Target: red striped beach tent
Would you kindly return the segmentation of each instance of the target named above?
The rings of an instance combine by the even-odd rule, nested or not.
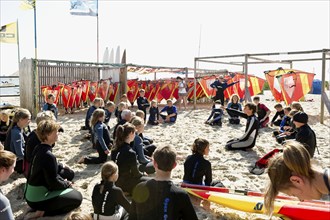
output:
[[[269,84],[270,89],[274,97],[277,102],[284,101],[286,105],[290,104],[294,101],[298,101],[306,95],[311,90],[313,81],[315,74],[293,69],[284,69],[280,67],[276,70],[269,71],[265,71],[265,75],[267,80]]]

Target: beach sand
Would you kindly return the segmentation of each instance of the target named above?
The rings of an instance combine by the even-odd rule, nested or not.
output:
[[[172,173],[173,180],[177,182],[181,181],[183,176],[183,164],[184,160],[191,152],[190,147],[195,139],[199,137],[207,139],[211,143],[209,156],[206,158],[211,161],[213,172],[213,179],[222,181],[225,186],[234,189],[246,189],[254,191],[263,191],[267,183],[267,174],[257,175],[250,174],[249,170],[254,164],[258,158],[262,157],[266,153],[277,147],[282,147],[274,141],[271,131],[276,128],[269,127],[260,130],[256,145],[252,150],[246,151],[226,151],[224,148],[226,142],[231,139],[240,136],[244,133],[246,120],[242,119],[241,125],[236,126],[228,125],[227,115],[224,118],[222,127],[205,125],[204,122],[210,114],[211,103],[207,105],[198,106],[199,110],[184,110],[179,112],[176,124],[162,124],[158,126],[146,126],[144,134],[154,139],[155,144],[158,146],[170,144],[174,146],[178,153],[178,164]],[[63,126],[65,132],[60,134],[59,140],[54,148],[54,153],[57,157],[59,162],[64,163],[73,169],[76,173],[73,187],[81,192],[84,198],[80,209],[86,212],[93,212],[91,201],[92,190],[95,184],[100,181],[100,169],[101,165],[94,165],[76,164],[77,160],[83,155],[87,155],[95,153],[90,142],[85,137],[87,131],[79,130],[84,124],[86,109],[82,110],[78,110],[73,114],[64,114],[62,109],[58,122]],[[313,101],[301,102],[305,111],[310,117],[309,124],[316,133],[318,146],[320,154],[316,151],[314,159],[315,163],[323,168],[330,167],[330,119],[329,114],[325,108],[325,125],[319,124],[320,116],[320,95],[307,95],[304,99]],[[199,200],[192,198],[199,219],[270,219],[265,215],[241,212],[211,203],[210,208],[199,206]],[[19,219],[23,219],[25,214],[28,209],[26,202],[22,199],[25,180],[21,175],[13,174],[6,183],[2,183],[1,188],[3,192],[10,200],[14,214]],[[271,118],[275,114],[274,103],[269,92],[265,92],[266,95],[260,95],[262,103],[266,104],[272,111]],[[112,129],[116,123],[116,118],[111,118],[110,125]],[[64,219],[58,216],[50,218],[39,218],[42,219]],[[36,124],[32,122],[30,127],[35,128]],[[192,109],[192,103],[188,108]]]

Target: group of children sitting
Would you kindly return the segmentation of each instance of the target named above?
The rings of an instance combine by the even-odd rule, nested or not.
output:
[[[138,111],[134,114],[128,109],[127,96],[123,95],[117,108],[113,102],[108,102],[103,107],[103,100],[97,97],[87,112],[84,127],[90,131],[92,144],[98,153],[98,157],[88,156],[81,157],[78,162],[88,164],[103,164],[101,171],[101,182],[94,187],[92,198],[95,219],[198,219],[186,192],[174,185],[170,180],[172,170],[176,165],[176,152],[171,146],[157,147],[153,144],[153,139],[143,136],[147,107],[150,113],[148,124],[156,125],[160,122],[175,122],[177,117],[177,111],[171,100],[167,100],[167,104],[159,113],[156,101],[152,101],[150,106],[148,101],[144,96],[144,90],[140,90],[140,96],[138,100]],[[27,186],[25,192],[25,199],[34,212],[33,217],[50,216],[66,213],[80,206],[83,198],[80,192],[72,188],[74,173],[70,168],[57,162],[56,158],[52,152],[58,137],[58,132],[63,131],[56,121],[58,110],[51,101],[54,97],[50,96],[50,101],[43,107],[44,112],[39,113],[36,119],[37,129],[33,131],[27,130],[31,117],[29,110],[20,108],[15,111],[11,123],[5,136],[5,150],[0,150],[0,167],[7,171],[6,176],[0,168],[0,181],[6,181],[14,168],[19,173],[24,173],[27,179]],[[260,127],[266,127],[269,120],[270,111],[264,104],[260,103],[259,97],[254,97],[254,103],[245,103],[243,110],[237,95],[233,95],[226,109],[221,105],[220,101],[215,101],[211,114],[205,123],[212,125],[221,125],[223,110],[227,111],[230,124],[240,124],[240,117],[247,119],[245,132],[243,136],[227,142],[226,149],[233,150],[252,148],[255,144],[258,133]],[[312,158],[317,144],[315,134],[307,124],[308,116],[303,111],[299,103],[293,103],[291,107],[283,107],[279,104],[275,105],[276,113],[271,121],[271,125],[279,126],[279,130],[273,133],[277,141],[281,142],[294,138],[305,146]],[[188,156],[184,163],[183,183],[223,187],[221,181],[212,179],[212,167],[210,162],[203,157],[209,153],[210,145],[208,141],[198,137],[192,145],[192,155]],[[114,112],[117,119],[117,123],[111,136],[108,122]],[[1,212],[0,217],[5,216],[5,219],[13,219],[10,208],[5,212]],[[8,203],[7,198],[0,193],[0,205]],[[127,200],[127,195],[131,195],[131,203]],[[154,179],[147,175],[155,173]],[[160,114],[167,111],[167,115]],[[107,161],[109,154],[111,161]],[[1,115],[1,121],[5,117]]]

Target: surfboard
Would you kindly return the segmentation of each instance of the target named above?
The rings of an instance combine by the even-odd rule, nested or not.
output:
[[[223,206],[237,210],[246,212],[264,214],[265,212],[264,206],[263,197],[250,196],[225,193],[210,191],[196,189],[186,188],[182,188],[189,193],[200,198],[219,204]],[[274,209],[273,213],[278,216],[283,217],[300,220],[309,220],[311,219],[326,220],[330,219],[330,205],[315,205],[298,201],[290,200],[276,199],[274,203]]]

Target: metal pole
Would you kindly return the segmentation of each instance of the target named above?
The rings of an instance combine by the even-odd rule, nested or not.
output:
[[[35,63],[34,61],[35,69],[35,97],[34,99],[35,109],[33,114],[35,117],[39,110],[39,85],[38,70],[37,63],[38,65],[37,54],[37,27],[36,23],[37,19],[36,14],[36,2],[35,0],[34,9],[34,34],[35,52]]]
[[[249,93],[248,84],[248,59],[249,55],[247,54],[245,54],[244,68],[245,82],[245,102],[249,101],[250,103],[251,99],[250,92]]]
[[[18,69],[20,69],[20,53],[19,38],[19,31],[18,22],[18,18],[16,22],[17,26],[16,24],[17,30],[17,41],[18,55]]]
[[[324,124],[324,100],[323,96],[326,95],[325,92],[325,77],[326,61],[326,52],[327,51],[323,50],[322,55],[322,79],[321,96],[321,110],[320,123],[323,124]]]
[[[197,83],[196,76],[196,62],[197,62],[195,57],[194,62],[194,107],[193,107],[195,111],[196,109],[196,87]]]
[[[97,63],[99,63],[99,23],[98,8],[98,1],[96,1],[97,7]]]

